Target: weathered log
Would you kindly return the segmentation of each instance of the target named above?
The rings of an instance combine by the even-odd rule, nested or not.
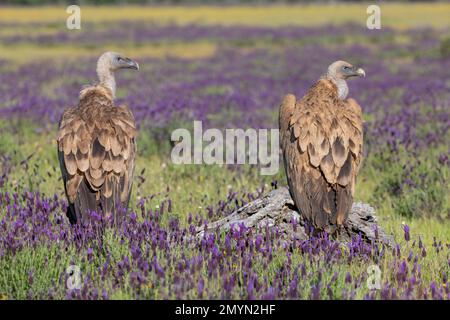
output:
[[[306,222],[296,209],[293,201],[287,188],[283,187],[272,191],[266,196],[253,201],[238,209],[226,217],[208,224],[197,229],[197,236],[202,237],[205,232],[212,232],[218,229],[227,231],[234,225],[236,227],[243,223],[247,228],[257,229],[267,227],[278,227],[278,230],[288,239],[296,238],[300,240],[305,240],[309,238],[308,226]],[[394,243],[392,236],[387,235],[377,224],[377,220],[374,208],[367,204],[358,202],[353,204],[348,220],[343,229],[336,235],[336,239],[344,243],[350,241],[353,236],[360,236],[365,242],[376,242],[392,246]],[[297,227],[293,228],[293,221],[296,221]]]

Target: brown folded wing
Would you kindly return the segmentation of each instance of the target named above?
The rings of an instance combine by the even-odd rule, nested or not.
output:
[[[79,106],[75,108],[70,108],[63,114],[58,137],[58,148],[65,187],[69,203],[74,203],[81,209],[86,202],[95,203],[95,208],[91,205],[87,206],[90,210],[101,210],[106,213],[113,213],[119,201],[123,206],[127,206],[132,184],[136,147],[135,139],[136,135],[135,121],[130,110],[126,105],[114,106],[111,97],[103,93],[104,89],[97,87],[82,93]],[[95,201],[91,199],[79,199],[86,197],[80,186],[84,183],[88,188],[90,198],[95,197]],[[83,216],[85,212],[76,212],[77,216]]]
[[[293,95],[286,96],[280,108],[280,116],[281,144],[290,191],[296,205],[303,215],[318,228],[333,230],[333,226],[340,225],[346,220],[352,204],[356,178],[362,158],[362,143],[363,139],[361,109],[354,99],[342,100],[338,99],[336,87],[330,82],[326,80],[321,80],[313,86],[301,100],[297,102]]]

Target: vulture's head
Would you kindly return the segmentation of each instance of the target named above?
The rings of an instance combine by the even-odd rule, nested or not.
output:
[[[98,60],[97,65],[97,71],[99,76],[103,73],[110,73],[120,69],[130,69],[139,70],[139,66],[137,62],[121,54],[114,52],[107,52],[102,54]]]
[[[330,79],[335,80],[345,80],[351,77],[361,77],[361,76],[365,77],[365,72],[362,68],[358,68],[349,63],[345,61],[336,61],[331,64],[328,68],[327,75]]]
[[[138,63],[127,57],[115,52],[106,52],[99,57],[97,64],[97,74],[99,78],[101,84],[111,90],[112,96],[114,99],[116,89],[116,85],[115,81],[114,72],[120,69],[130,69],[139,70],[139,66]]]

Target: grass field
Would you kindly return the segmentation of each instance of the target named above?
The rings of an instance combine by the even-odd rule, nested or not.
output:
[[[449,127],[450,115],[448,70],[450,66],[449,22],[450,4],[382,5],[382,31],[365,30],[365,5],[312,6],[151,8],[127,7],[82,7],[82,31],[65,30],[65,8],[0,8],[0,297],[8,299],[36,298],[79,299],[183,298],[424,299],[449,299],[450,241]],[[338,59],[345,59],[363,66],[368,75],[367,79],[349,83],[351,95],[361,103],[364,112],[366,157],[358,182],[355,200],[369,203],[376,208],[381,227],[393,235],[399,246],[393,249],[365,246],[356,240],[346,247],[334,247],[332,241],[311,240],[286,249],[274,234],[267,235],[264,230],[249,236],[242,233],[223,234],[193,246],[178,239],[192,227],[228,214],[240,205],[268,192],[273,182],[286,185],[283,169],[275,176],[261,176],[256,166],[223,167],[202,165],[176,166],[170,160],[170,132],[177,127],[190,127],[193,119],[203,120],[207,127],[276,128],[278,105],[284,94],[291,92],[301,96],[331,62]],[[65,201],[57,158],[55,140],[58,120],[64,108],[75,104],[81,86],[95,81],[95,60],[104,50],[117,50],[137,59],[142,67],[139,72],[118,74],[118,100],[130,104],[140,126],[136,174],[130,208],[133,212],[123,230],[108,228],[99,236],[102,222],[83,233],[69,226],[64,216]],[[66,290],[66,267],[72,264],[80,266],[83,277],[82,290]],[[367,266],[377,264],[382,272],[381,290],[370,291],[366,286]],[[411,240],[405,241],[404,224],[410,227]]]

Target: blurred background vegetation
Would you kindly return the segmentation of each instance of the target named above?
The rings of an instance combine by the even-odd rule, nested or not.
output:
[[[130,4],[150,4],[173,5],[179,4],[184,5],[196,4],[209,5],[226,5],[249,4],[289,4],[324,3],[354,2],[357,3],[368,1],[354,0],[341,0],[325,1],[303,0],[205,0],[131,0],[2,0],[1,4],[20,5],[66,4],[92,4],[96,5],[111,4],[125,5]],[[398,0],[395,2],[419,2],[415,0]],[[429,0],[427,1],[419,1],[422,2],[440,2],[438,1]]]

